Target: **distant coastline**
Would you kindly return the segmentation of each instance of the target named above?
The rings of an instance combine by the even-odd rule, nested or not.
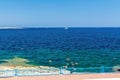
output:
[[[22,27],[0,27],[0,29],[25,29]]]

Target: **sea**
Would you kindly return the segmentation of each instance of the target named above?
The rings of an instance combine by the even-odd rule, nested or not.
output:
[[[68,29],[60,28],[25,28],[23,29],[0,29],[0,63],[4,63],[4,61],[2,60],[11,59],[17,57],[23,58],[29,60],[29,64],[39,65],[46,66],[60,67],[64,66],[71,67],[97,67],[104,66],[113,67],[119,65],[120,65],[120,28],[66,28]]]

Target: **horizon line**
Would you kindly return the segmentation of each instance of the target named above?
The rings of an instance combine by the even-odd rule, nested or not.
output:
[[[35,28],[33,29],[44,28],[46,29],[51,28],[65,28],[63,29],[68,28],[66,29],[73,28],[120,28],[120,27],[110,27],[112,26],[108,27],[101,27],[103,26],[99,27],[71,27],[73,26],[69,27],[51,27],[53,26],[45,27],[19,27],[21,26],[17,27],[3,27],[5,26],[2,27],[1,25],[0,29],[31,29]]]

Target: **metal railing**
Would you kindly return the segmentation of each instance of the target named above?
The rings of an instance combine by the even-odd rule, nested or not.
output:
[[[98,67],[84,68],[57,68],[43,69],[21,69],[7,70],[0,70],[0,77],[5,77],[20,76],[42,76],[45,75],[43,76],[48,75],[52,75],[67,74],[82,74],[97,73],[107,73],[114,72],[116,71],[112,68],[114,67],[107,67],[101,66],[103,67]]]
[[[10,77],[15,76],[15,71],[13,70],[0,70],[0,77]]]

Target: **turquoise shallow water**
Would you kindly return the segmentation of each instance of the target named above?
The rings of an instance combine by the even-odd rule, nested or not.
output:
[[[33,29],[26,29],[4,30],[0,30],[0,56],[1,54],[0,60],[1,58],[0,62],[3,63],[5,59],[10,59],[16,56],[19,57],[21,57],[29,60],[30,61],[28,64],[40,65],[51,66],[59,67],[63,66],[74,67],[91,67],[108,66],[115,66],[120,64],[120,28],[72,28],[65,30],[67,29],[59,28],[55,28],[47,29],[41,28],[35,29],[31,28]]]

